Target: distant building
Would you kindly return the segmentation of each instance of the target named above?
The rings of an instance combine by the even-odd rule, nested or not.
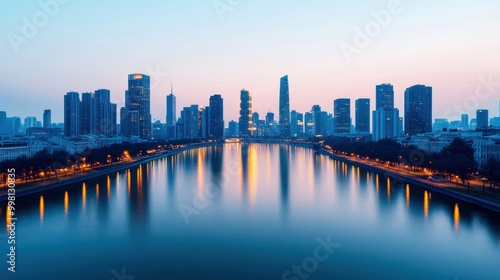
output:
[[[50,128],[52,127],[51,118],[51,110],[44,110],[43,117],[43,128]]]
[[[210,122],[209,129],[210,133],[209,138],[219,140],[224,138],[224,118],[223,114],[224,110],[223,103],[223,98],[219,93],[210,97],[209,101],[210,105]]]
[[[239,136],[244,137],[252,136],[252,129],[253,125],[252,118],[252,97],[251,93],[247,90],[243,89],[240,94],[240,105],[239,128]]]
[[[461,117],[461,128],[464,130],[469,130],[469,118],[468,114],[462,114]]]
[[[357,133],[370,133],[370,99],[366,98],[360,98],[362,99],[357,99],[355,102],[355,128]]]
[[[128,89],[125,94],[125,106],[121,111],[121,131],[124,136],[136,136],[146,140],[151,138],[151,130],[152,126],[150,108],[150,77],[146,75],[137,73],[128,75]],[[137,134],[136,127],[138,126],[139,130]]]
[[[279,136],[284,138],[288,138],[291,136],[290,123],[290,109],[289,92],[288,75],[282,77],[280,81],[280,86],[279,109]]]
[[[0,111],[0,136],[6,136],[7,134],[7,115],[5,111]]]
[[[238,129],[238,123],[234,121],[230,121],[228,125],[228,134],[227,132],[226,137],[237,137],[239,136]]]
[[[446,119],[435,119],[435,121],[433,127],[433,131],[439,131],[448,130],[450,125],[449,121]]]
[[[306,112],[304,115],[305,134],[309,137],[313,137],[314,135],[314,120],[313,113],[311,112]]]
[[[376,103],[375,110],[372,114],[373,130],[373,135],[372,140],[377,141],[382,139],[398,137],[401,132],[401,120],[399,116],[399,110],[394,107],[394,94],[393,85],[389,84],[381,84],[376,86]]]
[[[176,139],[176,128],[175,130],[177,118],[176,103],[176,98],[174,94],[173,93],[173,87],[171,87],[171,92],[166,98],[166,120],[167,138],[170,139]]]
[[[410,136],[421,133],[432,132],[432,87],[421,85],[416,85],[406,89],[405,94],[405,114],[404,118],[405,122],[405,133]]]
[[[79,93],[75,92],[68,92],[64,98],[64,135],[68,137],[75,136],[79,136],[81,133],[81,104],[79,96]]]
[[[476,129],[483,129],[488,127],[489,125],[489,114],[488,110],[484,109],[480,109],[476,111]]]
[[[338,99],[334,100],[334,133],[350,133],[351,124],[350,109],[350,99],[346,99],[344,98],[342,99]]]
[[[195,139],[200,138],[200,130],[201,130],[199,105],[192,105],[189,107],[184,107],[181,113],[182,133],[178,136],[182,137],[179,139]]]

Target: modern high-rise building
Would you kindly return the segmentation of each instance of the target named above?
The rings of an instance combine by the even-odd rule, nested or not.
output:
[[[356,99],[355,104],[356,108],[355,109],[356,115],[355,124],[356,132],[361,133],[370,133],[370,99],[366,98]]]
[[[312,129],[312,136],[322,136],[324,132],[323,130],[324,126],[323,121],[322,123],[321,109],[320,105],[313,105],[311,109],[312,119],[313,124]]]
[[[464,130],[469,130],[469,118],[468,114],[462,114],[461,117],[461,128]]]
[[[113,115],[113,109],[114,105],[110,101],[110,91],[106,89],[100,89],[95,91],[94,97],[95,111],[95,129],[92,134],[103,135],[109,137],[114,136],[116,131],[116,109]]]
[[[389,109],[379,108],[373,112],[373,130],[372,137],[374,141],[378,141],[383,139],[392,138],[396,137],[400,135],[400,125],[399,110],[395,108]]]
[[[405,124],[405,134],[410,136],[421,133],[432,132],[432,87],[421,85],[414,85],[414,86],[407,88],[405,92],[405,114],[404,118]]]
[[[81,135],[81,104],[80,100],[79,93],[75,92],[68,92],[64,97],[64,135],[68,137]]]
[[[43,128],[51,128],[51,110],[44,110],[43,117]]]
[[[393,85],[391,84],[381,84],[376,86],[376,109],[382,108],[387,109],[393,109],[394,107],[394,92]]]
[[[173,88],[171,88],[171,92],[166,98],[166,113],[167,111],[166,120],[166,125],[169,126],[174,126],[176,122],[177,118],[176,113],[176,98],[174,94],[173,93]]]
[[[223,99],[219,93],[210,97],[209,101],[210,111],[210,138],[213,139],[219,140],[224,138],[224,127],[223,104]]]
[[[393,138],[399,136],[400,132],[400,125],[399,110],[394,107],[394,92],[393,85],[389,84],[381,84],[376,86],[376,99],[375,110],[372,114],[373,131],[372,135],[373,140],[376,141],[383,139],[389,138]]]
[[[279,109],[279,131],[280,137],[287,138],[291,137],[290,122],[290,111],[289,90],[288,75],[285,76],[280,79],[280,86]]]
[[[21,128],[21,118],[17,116],[13,116],[15,117],[7,117],[6,119],[6,123],[7,129],[6,127],[7,133],[7,135],[11,136],[16,135],[18,134]]]
[[[201,120],[200,135],[202,139],[208,139],[212,137],[211,135],[212,123],[212,107],[208,106],[204,107],[201,107],[200,110]]]
[[[350,133],[351,127],[351,115],[350,99],[343,98],[334,100],[334,133]]]
[[[225,136],[230,137],[237,137],[239,135],[238,130],[238,123],[234,121],[230,121],[228,125],[228,134]]]
[[[489,111],[485,109],[480,109],[476,111],[476,129],[483,129],[488,127],[489,125]]]
[[[180,135],[177,136],[181,139],[196,139],[200,137],[200,133],[201,127],[199,105],[192,105],[189,107],[184,107],[181,113],[181,117],[182,131]]]
[[[0,136],[4,136],[7,135],[7,115],[5,111],[0,111]]]
[[[126,136],[137,136],[143,139],[151,139],[151,130],[152,126],[150,108],[150,77],[146,75],[136,73],[128,75],[128,90],[126,91],[125,106],[123,110],[121,110],[121,120],[122,134]],[[134,130],[138,126],[139,131]]]
[[[314,120],[313,113],[311,112],[306,112],[304,115],[304,120],[305,132],[306,136],[313,137],[314,135]]]
[[[251,94],[248,90],[242,89],[240,95],[240,104],[239,127],[239,136],[244,137],[252,136],[252,130],[253,126],[252,117],[252,98]]]
[[[94,94],[89,92],[85,92],[87,93],[82,93],[81,110],[81,134],[90,134],[95,133],[96,125],[96,107],[94,98]]]
[[[291,136],[294,137],[301,136],[299,135],[298,118],[298,114],[296,110],[292,110],[291,113],[290,120],[290,124]]]
[[[277,131],[278,130],[276,126],[275,128],[275,118],[274,113],[270,112],[269,111],[266,115],[265,122],[265,136],[270,136],[270,137],[279,135],[278,134]]]

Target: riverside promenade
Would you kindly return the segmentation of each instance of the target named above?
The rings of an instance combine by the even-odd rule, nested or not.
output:
[[[217,145],[213,143],[203,143],[201,144],[189,145],[178,149],[165,151],[152,155],[148,155],[123,162],[119,162],[86,170],[81,173],[71,174],[65,177],[61,176],[57,178],[45,179],[45,181],[31,182],[21,184],[16,182],[16,190],[15,194],[16,198],[43,192],[76,183],[79,183],[99,177],[118,172],[158,159],[193,149]],[[7,191],[8,187],[2,187],[0,190],[0,202],[6,201],[8,198]]]
[[[500,213],[500,201],[476,196],[465,192],[465,191],[469,191],[469,187],[457,184],[453,182],[439,183],[430,182],[427,179],[418,177],[416,173],[405,170],[400,170],[384,165],[349,157],[337,155],[323,148],[318,151],[318,152],[333,159],[351,164],[376,173],[383,174],[400,182],[407,183],[421,187],[427,190],[436,192],[458,200],[464,202],[484,208],[495,212]],[[470,188],[477,192],[478,184],[471,184]]]

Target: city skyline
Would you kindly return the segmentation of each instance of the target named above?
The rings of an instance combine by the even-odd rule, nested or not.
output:
[[[5,104],[0,110],[14,112],[22,118],[35,114],[40,120],[44,109],[51,109],[53,123],[62,122],[63,115],[61,95],[71,91],[86,92],[90,89],[105,88],[111,90],[111,102],[120,107],[125,105],[123,93],[127,88],[121,81],[127,73],[140,72],[151,76],[152,120],[165,120],[164,100],[171,83],[175,83],[179,108],[195,103],[201,94],[208,96],[218,93],[225,97],[225,104],[238,104],[240,89],[244,87],[252,92],[257,112],[278,111],[279,103],[277,98],[267,101],[266,96],[280,91],[275,79],[286,73],[291,77],[290,107],[300,112],[306,112],[312,104],[321,104],[327,112],[333,112],[331,100],[348,97],[353,100],[371,95],[373,85],[390,82],[395,87],[395,108],[403,108],[404,90],[413,84],[431,84],[436,97],[433,115],[437,118],[449,117],[445,113],[459,119],[462,113],[473,115],[477,108],[489,109],[491,115],[497,115],[497,100],[491,100],[498,90],[495,65],[500,61],[495,53],[500,41],[490,34],[498,33],[499,20],[494,11],[498,3],[491,1],[482,1],[483,5],[445,1],[432,4],[432,12],[425,2],[400,1],[400,13],[392,15],[390,23],[374,38],[348,61],[342,51],[343,44],[353,45],[357,29],[363,30],[365,26],[374,20],[373,14],[387,9],[387,1],[364,1],[365,10],[356,12],[355,6],[325,1],[314,5],[292,1],[283,6],[273,2],[263,8],[257,3],[242,3],[223,15],[222,19],[211,3],[200,5],[154,2],[147,5],[133,4],[117,7],[109,3],[100,3],[102,9],[94,10],[96,3],[70,2],[59,7],[59,11],[24,44],[19,45],[16,52],[8,38],[0,43],[6,54],[0,72],[3,78],[0,84],[6,93]],[[43,10],[35,0],[9,5],[9,13],[2,13],[4,35],[22,34],[24,19],[31,20],[36,12]],[[116,23],[100,29],[101,23],[78,24],[78,17],[72,17],[80,11]],[[479,107],[471,109],[464,102],[475,96],[477,86],[485,85],[494,88],[489,97],[477,99]],[[128,23],[122,15],[131,14],[138,9],[152,15],[163,14],[154,21],[140,15],[141,22]],[[148,39],[148,46],[126,40],[124,30],[139,31],[141,41]],[[226,118],[236,120],[239,112],[234,106],[228,106]],[[83,40],[60,41],[69,32],[82,35]],[[273,18],[282,14],[289,14],[279,24]],[[58,53],[53,43],[66,46]],[[300,14],[307,13],[316,16],[307,20]],[[423,13],[427,19],[424,25],[419,19]],[[457,102],[450,103],[448,96],[453,96]],[[304,104],[305,96],[309,96],[310,104]],[[58,77],[58,82],[53,84],[53,77]],[[457,8],[450,13],[449,6]],[[197,83],[192,83],[193,77],[197,77]],[[379,71],[382,64],[386,70]]]

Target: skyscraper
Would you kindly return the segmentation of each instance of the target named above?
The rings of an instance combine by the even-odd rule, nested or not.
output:
[[[199,105],[192,105],[189,107],[184,107],[181,112],[182,132],[179,136],[182,139],[196,139],[200,137],[201,127]]]
[[[51,128],[51,110],[44,110],[43,117],[43,128]]]
[[[106,89],[100,89],[95,91],[94,97],[95,109],[95,129],[93,132],[94,134],[103,135],[109,137],[114,136],[115,129],[116,125],[116,109],[115,112],[115,116],[113,116],[113,105],[110,101],[110,91]]]
[[[210,111],[210,138],[219,140],[224,138],[224,129],[223,106],[223,99],[219,93],[210,97],[209,101]]]
[[[299,133],[298,132],[298,114],[296,110],[292,110],[291,112],[290,123],[291,136],[293,137],[297,137]]]
[[[64,135],[68,137],[81,135],[81,104],[79,96],[79,93],[75,92],[68,92],[64,98]]]
[[[173,87],[171,87],[171,92],[168,96],[167,94],[166,103],[166,109],[167,113],[166,118],[166,125],[169,126],[174,126],[176,122],[177,118],[176,113],[176,98],[174,94],[173,93]]]
[[[138,136],[143,139],[151,139],[151,129],[152,125],[151,121],[150,104],[150,77],[146,75],[136,73],[128,75],[128,89],[126,92],[125,105],[125,109],[121,111],[121,115],[122,131],[125,136]],[[138,127],[138,133],[134,130],[137,125]]]
[[[463,130],[468,130],[469,128],[469,118],[468,114],[462,114],[461,117],[461,126]]]
[[[240,105],[239,128],[239,136],[245,137],[252,136],[252,99],[251,93],[247,90],[243,89],[240,94]]]
[[[372,114],[373,130],[373,140],[376,141],[383,139],[397,137],[400,133],[400,125],[399,110],[394,108],[394,92],[393,85],[387,83],[385,84],[381,84],[376,86],[376,105],[375,110]]]
[[[382,108],[387,109],[393,109],[394,107],[394,94],[393,85],[391,84],[381,84],[376,86],[376,109]]]
[[[362,99],[357,99],[355,102],[356,117],[355,122],[356,132],[361,133],[370,133],[370,99],[366,98],[360,98]]]
[[[480,109],[476,111],[476,129],[480,129],[487,128],[489,125],[489,111],[485,109]]]
[[[432,87],[421,85],[415,85],[406,89],[405,94],[405,133],[410,136],[421,133],[432,132]]]
[[[94,94],[89,92],[85,92],[87,93],[82,93],[81,110],[81,121],[80,119],[81,127],[81,134],[88,134],[95,133],[96,125],[96,108],[94,98]]]
[[[279,109],[279,125],[280,137],[289,138],[291,134],[290,127],[290,113],[289,92],[288,75],[285,76],[280,79],[280,86]]]
[[[0,111],[0,136],[4,136],[7,135],[7,115],[5,111]]]
[[[342,98],[343,99],[338,99],[334,100],[334,133],[350,133],[351,124],[350,109],[350,99]]]

